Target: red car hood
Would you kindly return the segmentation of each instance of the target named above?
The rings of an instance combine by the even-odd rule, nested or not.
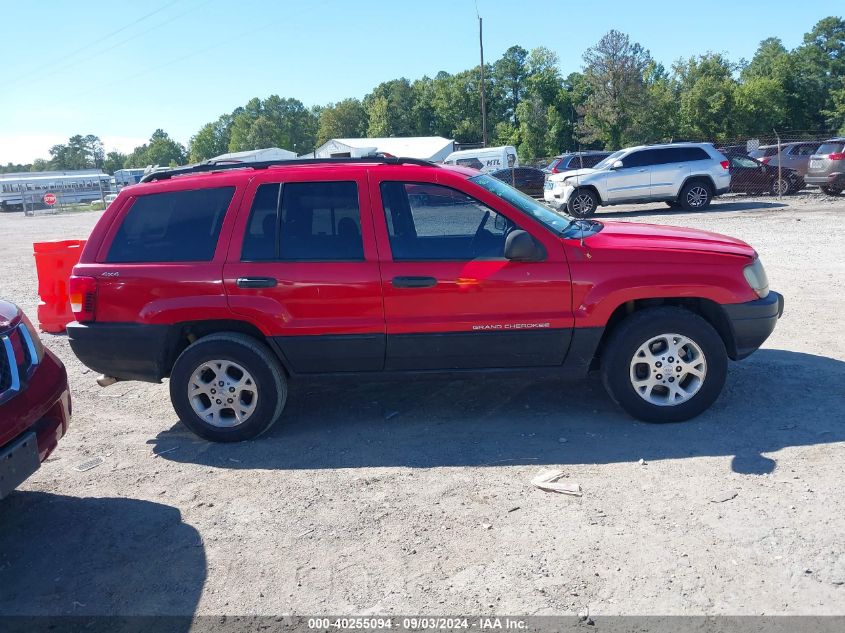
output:
[[[693,251],[721,253],[746,256],[752,258],[756,255],[754,249],[746,243],[738,239],[711,232],[680,227],[628,222],[602,222],[604,228],[595,236],[611,247],[615,245],[626,248]]]

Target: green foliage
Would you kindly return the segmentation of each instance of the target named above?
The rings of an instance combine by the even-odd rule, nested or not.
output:
[[[316,143],[317,147],[333,138],[355,138],[366,135],[368,125],[367,112],[362,103],[357,99],[349,98],[334,104],[330,104],[321,109],[319,115],[319,122]]]
[[[70,138],[67,144],[57,144],[50,148],[51,159],[49,163],[49,168],[55,170],[72,170],[102,167],[104,156],[103,144],[97,136],[89,134],[84,136],[76,135]]]
[[[127,155],[116,151],[112,151],[107,153],[103,162],[102,168],[104,172],[112,174],[117,170],[123,168],[127,158]]]
[[[187,154],[184,146],[170,138],[168,134],[161,129],[157,129],[151,136],[149,143],[136,147],[126,159],[124,167],[131,168],[145,167],[149,165],[181,165],[187,161]]]

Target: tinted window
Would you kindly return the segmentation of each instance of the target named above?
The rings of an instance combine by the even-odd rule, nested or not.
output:
[[[257,261],[278,259],[279,255],[278,251],[277,226],[279,195],[280,187],[279,183],[259,185],[252,206],[250,217],[244,237],[241,259],[245,261]]]
[[[280,260],[364,260],[357,185],[353,182],[311,182],[307,183],[285,183],[282,188],[280,242]]]
[[[467,261],[477,258],[503,258],[505,237],[516,225],[482,203],[467,195],[447,187],[425,183],[384,182],[381,186],[382,197],[393,259],[397,261],[418,260],[448,260]]]
[[[626,157],[622,158],[623,166],[625,168],[634,167],[649,166],[655,164],[659,158],[658,153],[661,150],[642,150],[634,152]]]
[[[756,169],[759,167],[759,163],[756,162],[750,158],[746,157],[738,156],[734,156],[730,158],[732,166],[740,168],[745,168]]]
[[[816,154],[821,155],[825,155],[833,153],[837,153],[842,152],[845,145],[841,142],[831,142],[822,144],[816,152]]]
[[[583,167],[589,168],[593,167],[603,160],[607,155],[605,154],[592,154],[581,156],[581,163]]]
[[[225,213],[234,194],[234,187],[217,188],[150,194],[137,197],[126,215],[112,243],[107,258],[107,262],[153,262],[210,261],[213,257]]]

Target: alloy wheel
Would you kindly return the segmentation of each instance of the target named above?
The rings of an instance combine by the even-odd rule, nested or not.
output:
[[[645,401],[658,406],[675,406],[688,401],[700,390],[707,376],[707,363],[701,347],[689,337],[673,333],[666,333],[653,337],[641,345],[634,354],[630,364],[630,382],[636,393]]]
[[[258,390],[254,378],[243,366],[228,360],[212,360],[203,363],[194,371],[188,384],[188,399],[195,413],[204,421],[216,427],[232,427],[242,424],[254,413],[258,402]]]

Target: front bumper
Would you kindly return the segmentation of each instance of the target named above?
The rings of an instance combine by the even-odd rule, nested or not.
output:
[[[765,298],[738,304],[727,304],[722,306],[731,327],[733,344],[732,349],[728,350],[730,357],[734,360],[739,360],[745,358],[758,349],[773,331],[778,320],[782,316],[784,308],[784,297],[778,293],[770,291]]]
[[[37,457],[39,464],[48,458],[68,429],[72,408],[66,369],[59,359],[49,350],[45,350],[45,355],[31,379],[19,393],[0,406],[0,441],[4,442],[0,448],[0,455],[10,453],[26,440],[26,436],[34,433],[37,444]],[[21,482],[20,464],[11,459],[0,459],[0,479],[17,484]]]
[[[550,188],[544,188],[544,200],[553,207],[558,208],[565,206],[568,202],[570,196],[575,189],[574,187],[568,185],[563,187]]]

